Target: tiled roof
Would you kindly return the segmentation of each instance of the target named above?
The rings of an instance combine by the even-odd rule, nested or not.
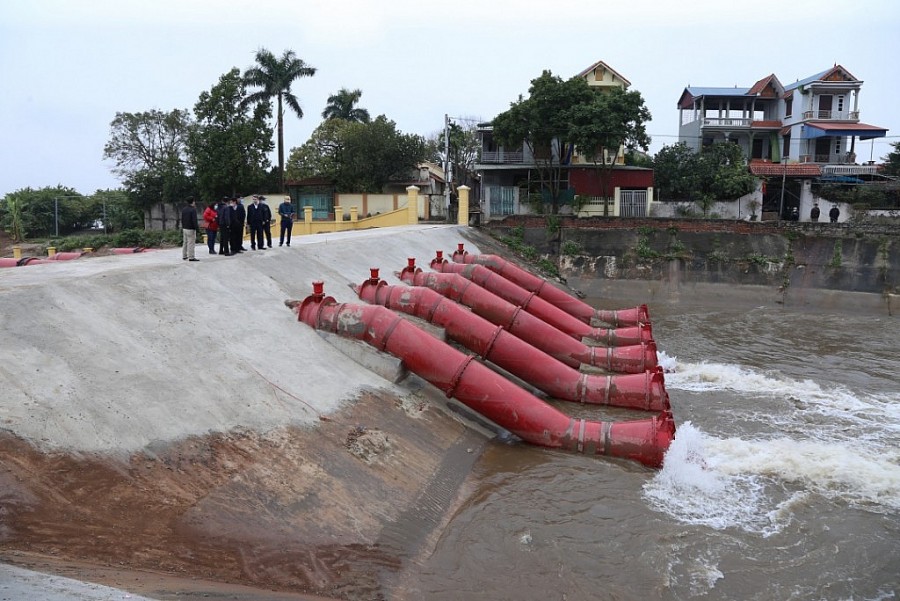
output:
[[[608,66],[604,61],[598,61],[588,67],[578,74],[578,77],[584,77],[598,67],[602,66],[602,67],[610,72],[624,83],[626,88],[630,86],[631,82],[614,69]]]

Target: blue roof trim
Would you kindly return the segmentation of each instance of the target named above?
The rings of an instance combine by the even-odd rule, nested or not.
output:
[[[750,88],[717,87],[687,87],[686,89],[693,97],[706,96],[739,96],[748,95]]]
[[[792,90],[797,88],[808,84],[812,82],[820,80],[823,76],[834,68],[832,67],[814,75],[808,77],[788,85],[784,87],[785,91]]]

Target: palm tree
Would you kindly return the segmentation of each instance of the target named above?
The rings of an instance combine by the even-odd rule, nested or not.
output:
[[[297,98],[290,90],[292,83],[302,77],[311,77],[316,73],[316,69],[307,65],[303,60],[298,58],[292,50],[285,50],[281,58],[276,58],[268,49],[260,48],[255,55],[256,65],[247,69],[243,76],[245,84],[261,89],[248,95],[244,100],[245,104],[267,101],[273,98],[277,98],[277,137],[279,172],[282,191],[284,191],[284,133],[283,129],[284,103],[302,120],[303,113]]]
[[[328,97],[328,103],[322,114],[323,119],[342,119],[348,121],[363,123],[367,123],[371,120],[369,113],[366,109],[354,108],[354,105],[358,103],[362,93],[359,89],[351,91],[343,87],[335,94]]]

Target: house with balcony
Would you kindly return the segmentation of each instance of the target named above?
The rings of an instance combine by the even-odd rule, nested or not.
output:
[[[873,163],[861,164],[857,161],[856,142],[887,136],[888,129],[860,122],[860,96],[863,83],[842,66],[837,64],[830,68],[785,86],[773,73],[746,87],[685,87],[678,101],[679,119],[679,141],[698,152],[704,147],[715,143],[730,142],[739,145],[748,161],[749,171],[760,178],[760,187],[755,196],[762,199],[763,211],[786,218],[790,215],[807,215],[810,207],[817,202],[812,191],[812,182],[838,181],[876,175],[878,170]]]
[[[594,163],[578,153],[577,149],[565,143],[555,144],[543,151],[549,154],[536,157],[527,144],[507,149],[493,138],[493,126],[489,123],[480,123],[477,131],[481,145],[480,160],[474,167],[478,175],[479,194],[483,219],[501,219],[510,215],[532,213],[535,195],[540,199],[538,167],[540,161],[549,161],[558,166],[561,212],[577,210],[578,214],[584,216],[599,215],[646,216],[653,196],[653,169],[624,165],[624,148],[601,158],[611,169],[608,174],[610,181],[606,182]],[[631,85],[629,81],[602,61],[598,61],[577,74],[598,90],[617,88],[626,89]]]
[[[759,161],[816,164],[823,175],[833,171],[848,174],[875,172],[873,166],[856,164],[856,142],[886,136],[888,129],[860,122],[859,100],[863,82],[839,65],[784,86],[773,73],[748,87],[686,87],[678,100],[679,120],[679,140],[696,151],[711,144],[722,142],[738,143],[749,161]]]

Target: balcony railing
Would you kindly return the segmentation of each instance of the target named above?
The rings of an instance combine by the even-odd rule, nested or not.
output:
[[[868,174],[873,174],[877,173],[878,169],[875,165],[827,165],[822,168],[823,175],[844,176],[850,176]]]
[[[749,128],[753,120],[749,118],[703,118],[703,127],[742,127]]]
[[[830,154],[812,154],[800,155],[799,160],[800,163],[824,163],[841,165],[850,164],[854,164],[856,159],[855,153],[832,153]]]
[[[859,111],[841,111],[819,110],[817,111],[805,111],[801,114],[803,119],[830,120],[850,120],[859,121]]]
[[[482,151],[481,163],[506,164],[520,164],[524,162],[524,153],[521,151]]]

